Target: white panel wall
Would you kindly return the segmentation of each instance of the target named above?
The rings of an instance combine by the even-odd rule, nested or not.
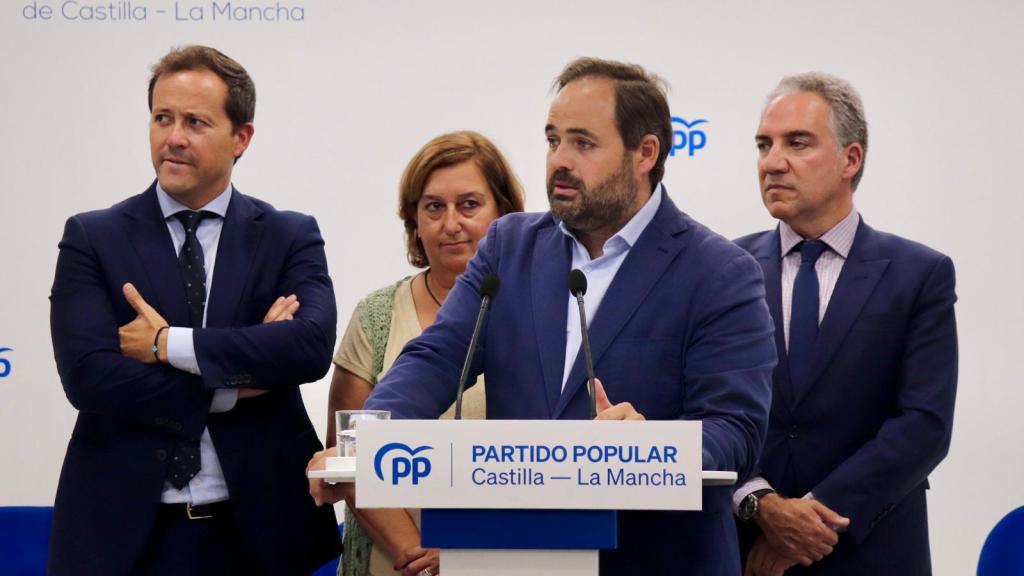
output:
[[[1020,354],[1024,271],[1015,239],[1023,203],[1019,180],[1024,114],[1021,110],[1024,5],[1010,0],[982,2],[716,2],[709,0],[650,2],[478,2],[282,0],[284,6],[302,9],[304,21],[242,22],[213,17],[213,0],[113,2],[115,12],[146,7],[146,21],[69,21],[60,11],[64,5],[81,19],[92,2],[8,0],[0,6],[0,329],[0,347],[13,369],[0,382],[0,457],[4,460],[0,504],[50,504],[75,413],[64,398],[51,356],[47,300],[63,221],[76,212],[103,207],[144,189],[153,177],[148,155],[146,93],[148,69],[170,46],[196,42],[215,45],[247,66],[257,84],[256,140],[234,172],[239,189],[283,207],[315,214],[323,231],[343,322],[362,295],[408,272],[396,210],[397,180],[408,158],[429,137],[453,129],[476,128],[503,147],[527,188],[529,209],[544,210],[544,127],[552,77],[575,56],[594,55],[640,63],[669,80],[673,113],[688,120],[707,119],[705,149],[670,159],[665,183],[682,209],[729,237],[772,226],[757,196],[753,135],[763,98],[781,75],[817,68],[848,78],[862,91],[872,131],[866,171],[855,202],[871,225],[924,242],[954,257],[958,272],[961,367],[956,423],[950,456],[933,475],[930,496],[934,565],[938,576],[972,573],[986,532],[1004,513],[1021,504],[1024,464]],[[312,418],[322,431],[326,418],[327,379],[303,389]],[[51,20],[26,20],[26,6],[52,6]],[[203,21],[175,21],[175,5],[183,15],[202,7]],[[263,6],[263,2],[235,0],[233,8]]]

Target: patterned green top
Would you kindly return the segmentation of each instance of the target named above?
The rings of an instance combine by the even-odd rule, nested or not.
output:
[[[407,277],[394,284],[374,291],[357,304],[357,314],[360,325],[373,350],[373,380],[371,384],[376,385],[377,375],[381,373],[391,325],[395,295],[399,286],[410,278]],[[373,543],[371,538],[355,519],[350,510],[346,507],[344,523],[343,552],[337,572],[338,576],[367,576],[369,572],[370,553]]]

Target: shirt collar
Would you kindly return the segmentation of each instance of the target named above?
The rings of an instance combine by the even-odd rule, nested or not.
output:
[[[177,201],[164,191],[158,182],[156,186],[156,193],[163,217],[166,219],[171,217],[179,212],[191,210],[192,209]],[[204,206],[200,208],[200,210],[214,213],[224,219],[227,209],[231,199],[231,193],[232,185],[229,183],[226,189],[214,199]]]
[[[605,242],[606,249],[615,242],[625,242],[626,247],[630,248],[635,244],[639,237],[653,219],[661,203],[663,186],[660,182],[655,188],[651,196],[641,209],[614,235]],[[576,236],[563,222],[559,221],[559,229],[568,237],[578,242]]]
[[[852,247],[856,230],[860,220],[858,212],[854,207],[847,216],[819,238],[834,252],[846,259]],[[794,247],[805,239],[784,222],[780,221],[779,226],[781,246],[781,255],[784,257],[790,253]]]

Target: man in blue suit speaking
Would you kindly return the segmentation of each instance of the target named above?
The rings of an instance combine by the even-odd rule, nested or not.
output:
[[[79,412],[63,466],[55,503],[49,565],[50,574],[105,575],[308,574],[338,552],[339,544],[333,509],[317,509],[309,500],[302,465],[321,446],[304,408],[298,385],[320,379],[328,370],[335,334],[336,308],[320,233],[312,217],[276,210],[267,203],[240,194],[231,183],[232,168],[251,142],[256,88],[240,64],[212,48],[193,46],[171,51],[154,67],[149,89],[151,153],[157,179],[146,191],[104,210],[75,215],[65,223],[51,296],[51,331],[58,371],[67,397]]]
[[[773,400],[769,430],[757,476],[736,491],[734,504],[752,539],[746,572],[757,576],[787,574],[906,576],[931,574],[925,494],[929,474],[945,456],[950,442],[957,377],[954,266],[949,258],[918,243],[874,230],[860,218],[852,199],[862,175],[867,148],[867,126],[860,97],[849,83],[829,75],[812,73],[785,78],[769,97],[757,131],[758,169],[764,205],[781,222],[775,230],[750,235],[736,241],[761,261],[780,361],[773,376]]]
[[[596,373],[608,398],[598,419],[690,419],[703,421],[704,469],[737,471],[742,478],[753,470],[765,433],[770,396],[770,376],[776,357],[761,273],[754,258],[678,210],[661,182],[672,136],[669,106],[657,80],[638,66],[587,58],[571,62],[559,77],[546,125],[549,213],[508,215],[494,224],[439,314],[437,322],[409,345],[370,396],[366,408],[390,410],[395,418],[435,418],[451,405],[481,299],[478,290],[484,278],[495,272],[502,286],[493,303],[471,372],[485,374],[489,419],[586,419],[590,415],[578,311],[566,285],[570,270],[579,269],[587,276],[587,314]],[[728,488],[705,489],[702,512],[624,512],[619,515],[618,549],[600,554],[602,574],[739,574],[739,561]]]

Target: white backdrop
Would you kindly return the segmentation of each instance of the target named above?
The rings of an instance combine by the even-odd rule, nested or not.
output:
[[[230,3],[233,10],[273,4],[273,0],[114,1],[107,20],[82,20],[103,13],[86,0],[4,0],[0,9],[0,136],[0,349],[0,374],[10,372],[0,379],[0,505],[51,503],[74,416],[57,379],[49,337],[47,298],[64,220],[76,212],[108,206],[147,187],[153,176],[148,154],[146,92],[149,66],[171,46],[196,42],[215,45],[247,66],[257,84],[256,139],[234,173],[241,191],[317,217],[323,232],[343,323],[364,294],[407,273],[400,222],[395,215],[398,178],[408,158],[429,136],[470,127],[491,136],[506,152],[528,190],[528,208],[543,211],[544,127],[552,77],[574,56],[593,55],[640,63],[670,81],[673,113],[690,121],[705,118],[706,148],[668,159],[666,182],[674,201],[692,215],[730,238],[773,225],[758,199],[753,138],[763,97],[783,74],[816,69],[844,76],[862,91],[871,128],[870,154],[855,203],[872,226],[919,240],[950,255],[957,264],[961,353],[960,387],[951,453],[932,476],[930,499],[934,565],[938,576],[972,573],[985,534],[1003,514],[1023,503],[1024,465],[1019,328],[1024,320],[1021,259],[1012,255],[1023,190],[1014,171],[1022,163],[1024,4],[1015,1],[773,2],[695,0],[654,2],[528,0],[514,3],[414,1],[280,0],[300,21],[237,21],[214,10]],[[321,432],[325,424],[327,381],[303,387],[307,406]],[[50,20],[28,19],[45,4],[53,9]],[[146,20],[113,20],[129,7]],[[204,15],[201,21],[176,21],[175,9],[181,14]]]

